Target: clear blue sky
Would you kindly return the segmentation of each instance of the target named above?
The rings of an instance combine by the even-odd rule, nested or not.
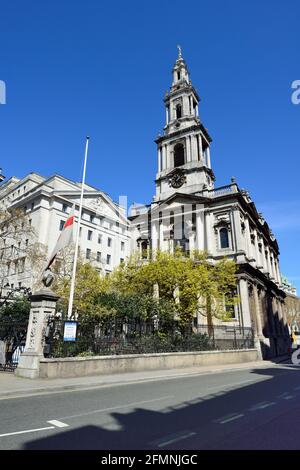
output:
[[[176,45],[180,43],[191,74],[191,78],[201,97],[200,116],[213,138],[212,161],[218,185],[226,184],[234,174],[240,187],[248,189],[258,208],[263,212],[278,239],[281,251],[281,269],[300,289],[299,140],[300,106],[291,104],[291,82],[300,78],[299,61],[299,32],[300,4],[299,0],[209,0],[110,1],[90,0],[16,0],[1,3],[0,56],[0,79],[7,83],[7,105],[0,105],[0,164],[7,176],[23,176],[32,170],[46,176],[57,172],[76,181],[80,179],[85,135],[90,133],[91,139],[88,170],[88,182],[106,191],[116,200],[120,194],[127,194],[130,202],[149,202],[153,196],[157,156],[154,139],[164,126],[165,113],[162,99],[171,82],[171,70],[177,55]]]

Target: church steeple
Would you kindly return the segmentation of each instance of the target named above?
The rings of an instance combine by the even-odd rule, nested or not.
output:
[[[172,87],[176,86],[178,82],[185,80],[188,85],[189,83],[189,76],[187,67],[185,61],[183,60],[181,48],[178,44],[177,49],[178,47],[178,57],[175,64],[173,68],[173,80]]]
[[[179,122],[174,122],[180,120],[180,126],[190,125],[192,120],[196,125],[198,122],[198,104],[200,99],[190,80],[187,66],[182,56],[181,46],[178,46],[178,57],[173,68],[172,73],[173,79],[170,91],[167,91],[165,98],[166,112],[166,125],[165,130],[169,132],[179,127]]]
[[[178,46],[178,56],[172,71],[172,83],[164,98],[166,113],[166,123],[164,129],[164,135],[155,140],[158,146],[158,171],[156,179],[156,193],[155,200],[161,200],[168,197],[180,188],[180,192],[191,194],[199,193],[206,189],[213,189],[214,176],[211,169],[210,154],[210,147],[211,138],[199,118],[198,107],[200,98],[190,79],[188,68],[182,56],[181,46]]]

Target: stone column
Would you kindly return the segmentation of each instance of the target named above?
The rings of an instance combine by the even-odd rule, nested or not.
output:
[[[186,138],[186,161],[189,162],[191,161],[191,150],[190,137],[189,134]]]
[[[154,251],[158,249],[158,236],[159,238],[158,231],[158,220],[155,218],[152,222],[151,232],[152,246],[152,250]]]
[[[198,135],[199,141],[199,146],[200,160],[203,161],[203,153],[202,138],[201,134]]]
[[[232,215],[233,216],[232,233],[234,232],[235,233],[236,241],[236,251],[239,252],[246,252],[245,247],[245,241],[244,237],[242,233],[240,217],[240,212],[238,207],[237,206],[233,206]]]
[[[213,241],[215,240],[215,236],[211,221],[212,221],[212,217],[210,212],[208,210],[205,214],[205,220],[204,218],[206,237],[206,246],[205,248],[208,254],[208,256],[212,256],[213,255],[215,251],[213,248]]]
[[[194,150],[194,135],[191,135],[190,138],[190,160],[191,162],[194,158],[195,153]]]
[[[206,150],[206,153],[207,165],[210,169],[211,168],[211,164],[210,151],[210,147],[208,146]]]
[[[202,205],[197,204],[196,207],[196,239],[197,243],[196,244],[196,248],[201,251],[204,251],[205,247],[204,242],[205,235],[204,230],[204,219],[205,221],[204,209]]]
[[[157,169],[158,167],[158,172],[161,172],[161,147],[159,147],[158,150],[158,164]]]
[[[239,281],[239,291],[241,307],[242,319],[242,323],[244,327],[252,327],[252,324],[250,310],[249,300],[248,283],[246,279],[241,278]]]
[[[245,228],[246,236],[247,256],[251,263],[253,260],[252,246],[250,232],[250,227],[248,218],[245,218],[245,224],[246,230]]]
[[[44,334],[48,318],[54,315],[56,310],[56,304],[59,297],[48,289],[44,288],[31,296],[31,307],[27,333],[25,349],[20,358],[18,366],[15,371],[15,375],[33,379],[39,377],[39,368],[40,360],[44,357],[43,353],[44,343]]]

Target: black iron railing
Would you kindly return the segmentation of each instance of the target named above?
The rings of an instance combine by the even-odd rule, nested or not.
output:
[[[148,321],[111,319],[104,321],[95,321],[83,320],[78,323],[76,342],[67,342],[63,341],[64,322],[60,320],[50,320],[46,332],[44,353],[45,357],[58,357],[98,355],[113,355],[128,354],[199,351],[254,348],[253,328],[246,328],[224,325],[213,326],[201,325],[195,328],[180,327],[177,321],[163,325],[154,321]]]

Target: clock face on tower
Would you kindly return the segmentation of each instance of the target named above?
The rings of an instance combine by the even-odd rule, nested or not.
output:
[[[171,174],[169,182],[170,184],[173,188],[178,188],[182,186],[186,180],[186,178],[183,172],[179,170],[176,171]]]

